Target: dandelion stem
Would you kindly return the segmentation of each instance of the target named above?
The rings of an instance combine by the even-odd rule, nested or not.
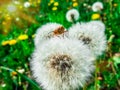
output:
[[[96,68],[95,73],[95,88],[94,86],[95,90],[99,90],[99,88],[97,82],[98,82],[97,75],[98,69],[97,64],[97,60],[95,63]]]
[[[116,69],[115,68],[113,64],[114,63],[110,63],[112,70],[115,76],[117,75]],[[117,80],[118,87],[116,87],[120,89],[120,80]]]
[[[110,0],[109,2],[110,6],[110,16],[112,19],[112,1],[114,0]]]
[[[75,21],[74,14],[71,15],[72,21],[75,25]]]

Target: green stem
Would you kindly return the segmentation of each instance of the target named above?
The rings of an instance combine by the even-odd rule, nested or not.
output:
[[[41,88],[39,88],[39,87],[35,82],[25,75],[22,74],[14,70],[7,67],[1,66],[0,65],[0,69],[7,70],[11,72],[13,71],[17,72],[18,76],[19,75],[31,84],[36,87],[37,90],[41,90]]]
[[[112,19],[112,1],[114,0],[110,0],[109,2],[110,6],[110,16]]]
[[[95,85],[94,90],[99,90],[99,88],[97,82],[98,82],[97,75],[98,70],[97,65],[97,60],[95,63],[96,68],[95,73]]]

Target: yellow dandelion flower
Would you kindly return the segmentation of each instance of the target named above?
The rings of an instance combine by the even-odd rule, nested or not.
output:
[[[18,38],[18,40],[24,40],[28,39],[28,35],[24,34],[22,36],[21,34]]]
[[[23,9],[23,6],[21,5],[20,4],[19,9]]]
[[[9,16],[5,17],[6,20],[10,20],[13,19]]]
[[[9,41],[3,41],[2,44],[2,46],[5,46],[9,44]]]
[[[41,0],[36,1],[39,3],[41,3]]]
[[[2,23],[2,25],[6,25],[7,24],[4,20]]]
[[[10,42],[7,44],[11,45],[15,45],[17,42],[17,40],[13,39],[8,41]]]
[[[51,5],[53,2],[54,4],[54,0],[50,0]]]
[[[94,19],[99,19],[100,18],[100,14],[96,14],[98,13],[94,14],[91,16],[91,19],[96,20]]]
[[[55,0],[51,0],[49,1],[53,1]]]
[[[75,2],[73,3],[73,7],[75,7],[79,5],[77,4],[79,3]]]
[[[77,0],[72,0],[74,2]]]
[[[112,5],[115,7],[117,7],[117,4],[115,3]]]
[[[53,7],[52,10],[55,11],[57,10],[57,7]]]
[[[58,2],[54,2],[54,6],[58,6],[60,4]]]
[[[17,72],[13,71],[11,73],[12,76],[16,76],[17,74]]]

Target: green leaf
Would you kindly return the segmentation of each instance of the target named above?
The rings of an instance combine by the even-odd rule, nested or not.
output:
[[[18,75],[19,75],[27,81],[32,85],[33,85],[38,89],[36,90],[41,90],[43,89],[39,88],[39,86],[32,80],[28,77],[12,69],[7,67],[1,66],[0,68],[6,70],[10,71],[10,72],[14,71],[18,73]]]
[[[113,59],[115,64],[120,64],[120,57],[114,56]]]

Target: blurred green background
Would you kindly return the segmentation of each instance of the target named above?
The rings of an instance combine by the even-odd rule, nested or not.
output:
[[[33,52],[34,48],[34,42],[33,42],[35,35],[36,29],[42,25],[49,22],[56,22],[62,24],[67,28],[68,28],[73,24],[69,22],[68,22],[65,17],[66,13],[69,9],[75,8],[79,11],[80,15],[79,22],[86,22],[92,20],[102,20],[104,23],[106,27],[105,34],[106,34],[108,43],[107,48],[104,54],[96,60],[96,69],[94,73],[93,74],[93,78],[80,90],[120,90],[120,69],[119,71],[120,65],[120,0],[0,0],[0,90],[43,90],[39,86],[33,79],[31,75],[29,64],[29,63],[31,59],[31,53]],[[98,1],[102,2],[104,7],[103,10],[97,12],[93,12],[91,8],[91,6],[97,1]]]

